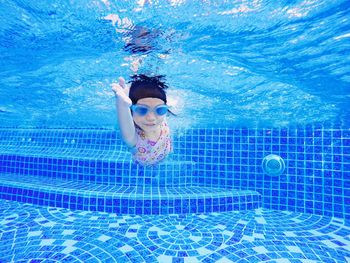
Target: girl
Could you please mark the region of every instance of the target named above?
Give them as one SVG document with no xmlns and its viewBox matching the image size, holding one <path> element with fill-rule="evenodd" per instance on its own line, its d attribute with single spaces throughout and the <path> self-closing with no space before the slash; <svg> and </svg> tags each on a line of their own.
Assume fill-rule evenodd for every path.
<svg viewBox="0 0 350 263">
<path fill-rule="evenodd" d="M 126 86 L 124 78 L 119 77 L 119 84 L 113 82 L 112 88 L 116 95 L 116 103 L 118 119 L 122 137 L 126 144 L 132 148 L 133 159 L 138 163 L 144 165 L 153 165 L 164 159 L 172 151 L 172 144 L 169 127 L 166 122 L 166 114 L 169 112 L 165 90 L 168 86 L 162 81 L 163 76 L 148 77 L 144 75 L 133 75 L 130 88 Z"/>
</svg>

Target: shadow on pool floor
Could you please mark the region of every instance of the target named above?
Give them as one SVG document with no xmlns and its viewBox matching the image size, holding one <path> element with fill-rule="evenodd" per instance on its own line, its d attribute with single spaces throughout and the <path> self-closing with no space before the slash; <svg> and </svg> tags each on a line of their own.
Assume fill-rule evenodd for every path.
<svg viewBox="0 0 350 263">
<path fill-rule="evenodd" d="M 144 216 L 117 215 L 110 213 L 79 211 L 50 207 L 42 207 L 10 201 L 0 200 L 0 262 L 190 262 L 330 262 L 350 262 L 350 221 L 332 217 L 282 211 L 259 209 L 247 211 L 203 214 Z"/>
</svg>

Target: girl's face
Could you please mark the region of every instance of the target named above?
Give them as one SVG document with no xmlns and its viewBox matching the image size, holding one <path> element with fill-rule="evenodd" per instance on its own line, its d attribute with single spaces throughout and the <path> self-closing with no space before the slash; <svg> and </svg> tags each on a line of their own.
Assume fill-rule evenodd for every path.
<svg viewBox="0 0 350 263">
<path fill-rule="evenodd" d="M 138 100 L 136 105 L 144 105 L 152 109 L 148 111 L 146 115 L 142 116 L 138 115 L 137 113 L 133 113 L 133 119 L 136 125 L 137 124 L 143 131 L 148 132 L 152 132 L 157 131 L 160 127 L 160 126 L 164 121 L 166 114 L 161 116 L 155 113 L 154 110 L 157 106 L 162 105 L 164 105 L 164 101 L 158 98 L 144 98 Z"/>
</svg>

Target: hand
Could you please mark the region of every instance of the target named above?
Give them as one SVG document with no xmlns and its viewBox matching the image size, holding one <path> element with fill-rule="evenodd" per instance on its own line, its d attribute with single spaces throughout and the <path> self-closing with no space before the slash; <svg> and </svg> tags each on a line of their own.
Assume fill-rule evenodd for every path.
<svg viewBox="0 0 350 263">
<path fill-rule="evenodd" d="M 115 93 L 115 94 L 119 101 L 129 106 L 133 105 L 132 104 L 132 102 L 130 98 L 129 97 L 129 88 L 125 83 L 125 82 L 124 78 L 120 77 L 119 79 L 119 83 L 111 83 L 112 89 Z"/>
</svg>

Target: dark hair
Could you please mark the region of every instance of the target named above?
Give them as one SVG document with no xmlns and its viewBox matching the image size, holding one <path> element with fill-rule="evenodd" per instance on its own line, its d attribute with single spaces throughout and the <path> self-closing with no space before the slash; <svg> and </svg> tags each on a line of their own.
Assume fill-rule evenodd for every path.
<svg viewBox="0 0 350 263">
<path fill-rule="evenodd" d="M 131 76 L 129 96 L 133 104 L 136 104 L 138 100 L 149 97 L 154 98 L 158 98 L 164 101 L 166 105 L 167 101 L 165 90 L 169 87 L 165 83 L 165 76 L 161 75 L 150 77 L 145 75 L 141 74 L 139 75 L 135 75 Z"/>
</svg>

